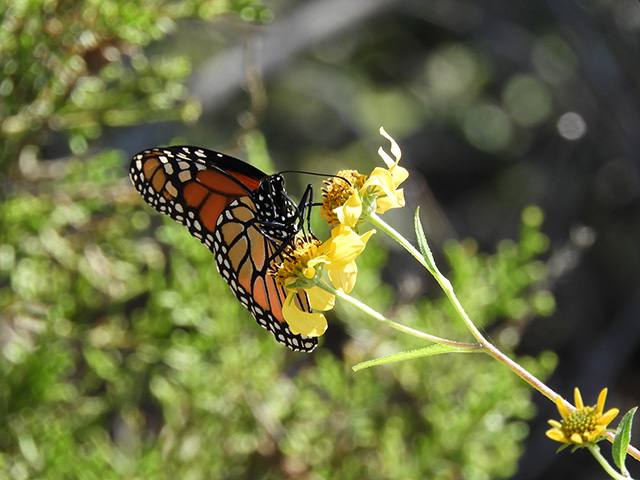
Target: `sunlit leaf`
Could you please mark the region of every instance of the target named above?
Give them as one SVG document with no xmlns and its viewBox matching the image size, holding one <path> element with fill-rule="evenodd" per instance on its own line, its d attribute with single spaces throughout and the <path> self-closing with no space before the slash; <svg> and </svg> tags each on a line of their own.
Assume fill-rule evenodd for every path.
<svg viewBox="0 0 640 480">
<path fill-rule="evenodd" d="M 354 366 L 352 370 L 357 371 L 375 366 L 405 361 L 417 358 L 430 356 L 447 353 L 469 353 L 474 351 L 474 349 L 458 347 L 453 345 L 443 344 L 436 344 L 424 348 L 401 352 L 388 355 L 360 363 Z"/>
<path fill-rule="evenodd" d="M 624 470 L 625 459 L 627 454 L 627 449 L 630 442 L 631 434 L 631 430 L 633 417 L 638 407 L 634 407 L 626 413 L 617 428 L 612 448 L 612 452 L 613 458 L 617 466 L 622 470 Z"/>
</svg>

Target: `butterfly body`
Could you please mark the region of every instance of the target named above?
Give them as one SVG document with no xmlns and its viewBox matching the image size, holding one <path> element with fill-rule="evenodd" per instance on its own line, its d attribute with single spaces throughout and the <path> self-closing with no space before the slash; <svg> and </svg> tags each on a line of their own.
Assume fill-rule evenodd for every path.
<svg viewBox="0 0 640 480">
<path fill-rule="evenodd" d="M 191 234 L 207 246 L 214 255 L 217 269 L 241 303 L 249 310 L 260 325 L 273 333 L 277 340 L 293 350 L 310 352 L 317 346 L 317 339 L 293 334 L 282 315 L 281 308 L 287 292 L 267 273 L 274 263 L 280 261 L 282 252 L 300 230 L 303 220 L 301 211 L 287 195 L 281 175 L 268 175 L 248 164 L 232 157 L 198 147 L 180 146 L 145 150 L 132 157 L 130 172 L 132 182 L 145 201 L 154 208 L 186 226 Z M 309 301 L 305 293 L 299 293 L 294 300 L 299 309 L 310 311 Z"/>
</svg>

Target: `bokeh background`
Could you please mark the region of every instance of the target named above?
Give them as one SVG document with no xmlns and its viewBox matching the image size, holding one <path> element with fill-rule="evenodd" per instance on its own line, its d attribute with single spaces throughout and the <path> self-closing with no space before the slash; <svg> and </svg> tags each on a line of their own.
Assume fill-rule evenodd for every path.
<svg viewBox="0 0 640 480">
<path fill-rule="evenodd" d="M 550 0 L 535 2 L 440 0 L 172 1 L 37 1 L 0 5 L 0 378 L 0 474 L 7 478 L 268 478 L 605 479 L 586 452 L 554 454 L 556 446 L 544 436 L 547 419 L 559 417 L 553 405 L 487 358 L 441 356 L 353 373 L 351 366 L 372 357 L 421 346 L 341 305 L 329 315 L 330 329 L 314 355 L 287 352 L 239 306 L 215 271 L 210 253 L 179 226 L 146 207 L 126 178 L 129 157 L 150 146 L 185 143 L 219 150 L 247 160 L 270 172 L 293 169 L 331 173 L 350 167 L 366 173 L 379 163 L 377 147 L 388 143 L 377 134 L 381 125 L 398 140 L 411 175 L 406 184 L 407 209 L 387 213 L 387 220 L 412 239 L 413 211 L 417 205 L 437 260 L 457 288 L 464 305 L 495 342 L 568 398 L 578 385 L 587 403 L 594 403 L 600 388 L 609 387 L 608 405 L 627 411 L 640 400 L 640 36 L 640 5 L 634 0 Z M 468 339 L 433 282 L 406 254 L 379 235 L 362 258 L 356 296 L 396 319 L 438 335 Z M 288 190 L 296 197 L 310 181 L 319 192 L 322 183 L 311 176 L 287 174 Z M 639 476 L 638 462 L 628 465 Z"/>
</svg>

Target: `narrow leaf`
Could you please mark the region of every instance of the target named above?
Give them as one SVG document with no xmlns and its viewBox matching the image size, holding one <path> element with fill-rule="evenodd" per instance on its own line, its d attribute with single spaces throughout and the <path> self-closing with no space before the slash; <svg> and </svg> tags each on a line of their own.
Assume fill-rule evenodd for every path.
<svg viewBox="0 0 640 480">
<path fill-rule="evenodd" d="M 631 430 L 633 417 L 638 407 L 635 407 L 627 412 L 621 421 L 617 428 L 612 448 L 613 459 L 620 470 L 625 471 L 624 465 L 628 446 L 630 442 L 631 434 Z"/>
<path fill-rule="evenodd" d="M 459 347 L 453 345 L 441 344 L 435 344 L 428 347 L 407 351 L 395 353 L 360 363 L 351 368 L 356 371 L 375 366 L 392 363 L 423 357 L 440 354 L 457 352 L 464 353 L 470 353 L 475 349 Z"/>
<path fill-rule="evenodd" d="M 419 247 L 420 251 L 424 258 L 428 266 L 432 272 L 436 272 L 437 270 L 434 259 L 426 238 L 424 232 L 420 219 L 419 212 L 419 206 L 416 210 L 414 218 L 414 226 Z"/>
</svg>

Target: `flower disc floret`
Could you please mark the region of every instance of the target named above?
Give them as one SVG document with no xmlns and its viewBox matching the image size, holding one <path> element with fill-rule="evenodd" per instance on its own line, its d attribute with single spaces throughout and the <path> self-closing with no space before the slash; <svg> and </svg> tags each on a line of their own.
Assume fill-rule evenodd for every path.
<svg viewBox="0 0 640 480">
<path fill-rule="evenodd" d="M 588 441 L 585 437 L 590 437 L 594 433 L 603 428 L 598 425 L 598 416 L 593 407 L 589 406 L 573 411 L 563 420 L 561 427 L 562 432 L 566 438 L 572 438 L 575 433 L 580 437 L 580 442 L 584 439 Z"/>
</svg>

